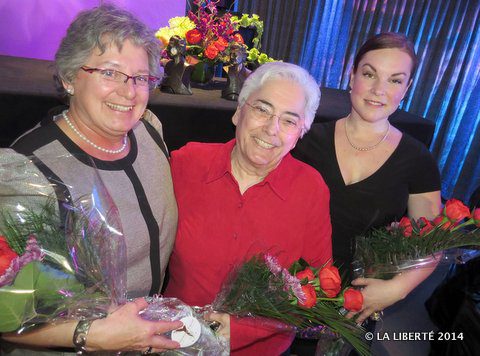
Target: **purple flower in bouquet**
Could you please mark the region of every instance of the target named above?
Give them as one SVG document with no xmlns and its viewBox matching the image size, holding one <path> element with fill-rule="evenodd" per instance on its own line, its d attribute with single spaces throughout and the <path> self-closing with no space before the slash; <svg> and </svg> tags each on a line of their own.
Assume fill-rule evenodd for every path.
<svg viewBox="0 0 480 356">
<path fill-rule="evenodd" d="M 4 286 L 12 282 L 19 271 L 26 265 L 31 262 L 36 261 L 42 261 L 45 255 L 40 248 L 37 243 L 35 236 L 31 235 L 28 239 L 26 248 L 24 253 L 19 257 L 9 246 L 5 236 L 0 236 L 0 240 L 1 260 L 14 256 L 10 261 L 9 267 L 4 269 L 0 269 L 0 287 Z"/>
</svg>

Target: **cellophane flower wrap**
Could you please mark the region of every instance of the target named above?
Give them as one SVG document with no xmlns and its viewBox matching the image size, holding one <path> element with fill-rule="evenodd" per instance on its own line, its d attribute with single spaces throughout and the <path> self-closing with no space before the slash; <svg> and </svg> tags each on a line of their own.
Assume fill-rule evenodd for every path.
<svg viewBox="0 0 480 356">
<path fill-rule="evenodd" d="M 109 309 L 125 302 L 126 288 L 126 248 L 117 209 L 95 169 L 90 177 L 85 177 L 84 182 L 91 188 L 74 201 L 71 197 L 77 195 L 76 187 L 56 179 L 54 173 L 50 171 L 35 157 L 26 157 L 8 149 L 1 149 L 0 157 L 0 332 L 22 332 L 38 325 L 68 318 L 83 319 L 104 317 Z M 54 157 L 58 160 L 76 159 L 70 155 Z"/>
<path fill-rule="evenodd" d="M 141 312 L 142 318 L 153 321 L 164 320 L 179 320 L 183 322 L 184 327 L 166 334 L 171 338 L 181 344 L 179 349 L 163 351 L 161 355 L 192 356 L 200 355 L 217 356 L 228 356 L 230 353 L 230 346 L 228 340 L 216 334 L 214 330 L 210 327 L 210 323 L 205 321 L 203 314 L 211 310 L 207 308 L 201 308 L 189 306 L 176 298 L 169 298 L 158 296 L 146 298 L 149 303 L 147 308 Z"/>
<path fill-rule="evenodd" d="M 349 343 L 362 355 L 369 355 L 368 349 L 363 338 L 364 330 L 355 324 L 353 320 L 345 318 L 346 310 L 359 311 L 363 303 L 363 298 L 361 292 L 350 287 L 342 290 L 342 282 L 337 267 L 326 265 L 315 269 L 302 259 L 295 261 L 288 270 L 280 265 L 274 256 L 267 254 L 255 256 L 234 269 L 223 285 L 212 306 L 214 310 L 231 314 L 240 317 L 254 317 L 260 323 L 280 328 L 285 328 L 289 327 L 300 333 L 311 333 L 320 338 L 323 333 L 333 333 L 343 338 Z M 276 326 L 270 321 L 277 321 Z"/>
<path fill-rule="evenodd" d="M 474 255 L 472 251 L 480 246 L 480 208 L 471 210 L 460 201 L 456 199 L 450 199 L 446 203 L 440 214 L 431 221 L 423 217 L 416 220 L 406 217 L 385 227 L 373 229 L 364 235 L 356 237 L 356 249 L 354 262 L 354 270 L 357 276 L 362 275 L 366 277 L 389 279 L 399 273 L 418 268 L 433 267 L 440 263 L 464 263 Z"/>
</svg>

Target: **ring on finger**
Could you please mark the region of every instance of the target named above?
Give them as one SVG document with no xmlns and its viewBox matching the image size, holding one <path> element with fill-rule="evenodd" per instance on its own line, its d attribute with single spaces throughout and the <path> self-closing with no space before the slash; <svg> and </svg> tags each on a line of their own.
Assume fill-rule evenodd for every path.
<svg viewBox="0 0 480 356">
<path fill-rule="evenodd" d="M 144 351 L 143 350 L 142 355 L 147 355 L 152 353 L 153 346 L 152 348 L 151 346 L 149 347 Z"/>
<path fill-rule="evenodd" d="M 370 319 L 374 321 L 378 321 L 381 320 L 381 319 L 383 315 L 383 310 L 379 311 L 375 311 L 375 312 L 371 314 Z"/>
</svg>

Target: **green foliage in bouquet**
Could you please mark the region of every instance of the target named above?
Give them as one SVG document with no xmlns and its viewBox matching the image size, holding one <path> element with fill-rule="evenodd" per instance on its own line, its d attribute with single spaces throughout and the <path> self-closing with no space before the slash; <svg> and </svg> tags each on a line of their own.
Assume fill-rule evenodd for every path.
<svg viewBox="0 0 480 356">
<path fill-rule="evenodd" d="M 406 217 L 386 227 L 373 229 L 366 234 L 356 238 L 356 245 L 355 260 L 360 262 L 364 267 L 366 277 L 387 277 L 399 272 L 413 268 L 427 267 L 436 265 L 441 259 L 442 253 L 455 248 L 476 246 L 480 246 L 480 208 L 475 209 L 471 212 L 463 203 L 455 199 L 450 199 L 446 204 L 440 215 L 430 221 L 423 217 L 417 220 Z M 474 224 L 478 228 L 469 229 Z"/>
<path fill-rule="evenodd" d="M 361 308 L 362 302 L 361 292 L 348 288 L 333 297 L 328 297 L 326 292 L 322 290 L 322 284 L 328 285 L 333 280 L 330 278 L 318 276 L 324 268 L 316 269 L 309 266 L 301 260 L 292 265 L 290 272 L 280 266 L 274 257 L 268 255 L 253 257 L 238 268 L 224 285 L 213 305 L 214 310 L 223 312 L 242 317 L 262 317 L 274 319 L 295 328 L 299 331 L 312 327 L 325 326 L 333 332 L 343 337 L 362 355 L 370 354 L 363 338 L 364 330 L 357 326 L 353 320 L 345 318 L 341 311 L 350 305 Z M 327 267 L 336 271 L 335 283 L 338 287 L 337 294 L 340 289 L 341 280 L 335 267 Z"/>
<path fill-rule="evenodd" d="M 47 198 L 45 203 L 24 209 L 14 214 L 5 210 L 1 211 L 0 248 L 1 252 L 0 287 L 0 332 L 22 331 L 28 328 L 50 320 L 60 315 L 67 316 L 71 307 L 81 308 L 83 304 L 95 299 L 93 307 L 97 307 L 101 310 L 107 308 L 101 304 L 109 305 L 108 293 L 103 293 L 100 288 L 95 288 L 90 291 L 86 291 L 92 284 L 103 280 L 98 258 L 88 240 L 88 236 L 77 231 L 73 235 L 84 237 L 74 243 L 75 256 L 89 263 L 92 268 L 82 275 L 75 271 L 75 261 L 73 261 L 66 242 L 65 227 L 60 224 L 60 218 L 55 206 L 57 202 L 54 198 Z M 73 230 L 81 229 L 88 224 L 88 217 L 74 214 Z M 84 299 L 88 293 L 88 299 Z"/>
</svg>

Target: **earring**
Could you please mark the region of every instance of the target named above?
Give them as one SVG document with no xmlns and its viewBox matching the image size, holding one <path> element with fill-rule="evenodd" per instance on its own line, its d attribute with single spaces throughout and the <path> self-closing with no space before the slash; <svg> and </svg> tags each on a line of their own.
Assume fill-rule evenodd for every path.
<svg viewBox="0 0 480 356">
<path fill-rule="evenodd" d="M 74 89 L 73 88 L 70 88 L 66 89 L 66 90 L 68 94 L 73 96 L 74 92 Z"/>
</svg>

